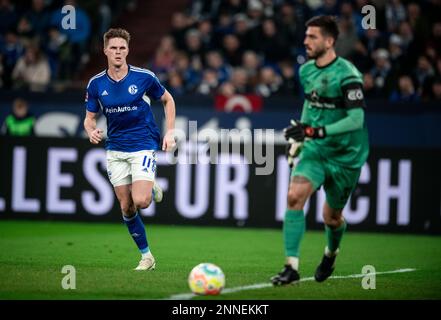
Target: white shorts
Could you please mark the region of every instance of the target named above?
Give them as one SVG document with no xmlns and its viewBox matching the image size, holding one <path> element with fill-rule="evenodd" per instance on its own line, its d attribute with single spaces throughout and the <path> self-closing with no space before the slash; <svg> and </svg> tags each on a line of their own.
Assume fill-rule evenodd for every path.
<svg viewBox="0 0 441 320">
<path fill-rule="evenodd" d="M 132 184 L 133 181 L 140 180 L 154 181 L 156 168 L 156 152 L 152 150 L 143 150 L 135 152 L 124 152 L 109 150 L 106 152 L 107 164 L 107 171 L 110 181 L 114 187 L 122 185 Z"/>
</svg>

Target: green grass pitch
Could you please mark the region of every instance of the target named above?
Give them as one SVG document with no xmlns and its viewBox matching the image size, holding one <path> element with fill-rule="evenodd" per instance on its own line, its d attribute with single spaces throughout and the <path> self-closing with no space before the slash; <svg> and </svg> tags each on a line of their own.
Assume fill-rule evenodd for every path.
<svg viewBox="0 0 441 320">
<path fill-rule="evenodd" d="M 189 293 L 187 277 L 192 267 L 201 262 L 211 262 L 221 266 L 226 276 L 226 288 L 235 288 L 254 284 L 267 283 L 270 277 L 280 270 L 283 264 L 283 240 L 281 230 L 146 225 L 148 239 L 158 267 L 152 272 L 136 272 L 132 270 L 138 264 L 139 254 L 124 224 L 10 221 L 0 221 L 0 299 L 166 299 L 176 294 Z M 441 299 L 441 237 L 363 233 L 350 232 L 350 227 L 344 238 L 334 274 L 342 276 L 360 274 L 364 265 L 372 265 L 379 272 L 408 268 L 416 268 L 414 272 L 383 274 L 376 275 L 376 289 L 366 290 L 361 287 L 361 278 L 329 279 L 323 283 L 308 281 L 284 287 L 268 287 L 251 290 L 242 290 L 213 297 L 195 297 L 195 299 L 347 299 Z M 302 242 L 300 271 L 302 277 L 311 277 L 321 257 L 325 243 L 325 232 L 307 232 Z M 76 290 L 64 290 L 61 285 L 64 275 L 61 271 L 64 265 L 73 265 L 76 270 Z"/>
</svg>

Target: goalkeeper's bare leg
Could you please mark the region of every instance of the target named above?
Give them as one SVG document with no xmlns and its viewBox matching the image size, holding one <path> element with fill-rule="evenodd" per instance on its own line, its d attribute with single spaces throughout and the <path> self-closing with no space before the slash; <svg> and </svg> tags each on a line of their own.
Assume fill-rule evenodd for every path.
<svg viewBox="0 0 441 320">
<path fill-rule="evenodd" d="M 306 178 L 302 176 L 294 176 L 291 181 L 288 193 L 288 203 L 284 221 L 283 228 L 286 262 L 281 272 L 271 278 L 271 282 L 275 285 L 283 285 L 297 282 L 300 278 L 299 271 L 299 250 L 301 240 L 305 231 L 305 220 L 303 208 L 307 200 L 314 191 L 314 189 L 310 181 Z"/>
</svg>

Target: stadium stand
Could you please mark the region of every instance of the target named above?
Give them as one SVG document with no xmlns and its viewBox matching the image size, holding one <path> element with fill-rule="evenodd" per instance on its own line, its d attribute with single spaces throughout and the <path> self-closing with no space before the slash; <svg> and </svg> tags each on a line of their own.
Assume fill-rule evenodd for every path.
<svg viewBox="0 0 441 320">
<path fill-rule="evenodd" d="M 440 0 L 412 1 L 372 1 L 376 9 L 376 29 L 363 29 L 361 8 L 369 2 L 363 0 L 351 1 L 327 0 L 323 1 L 301 0 L 190 0 L 186 1 L 168 0 L 166 7 L 160 1 L 127 1 L 21 0 L 17 1 L 1 0 L 0 5 L 0 87 L 6 89 L 28 88 L 32 91 L 81 89 L 89 77 L 104 67 L 101 49 L 101 34 L 111 26 L 124 26 L 132 35 L 130 63 L 146 67 L 154 71 L 175 96 L 198 94 L 211 96 L 221 93 L 253 93 L 266 98 L 270 96 L 297 96 L 301 94 L 297 73 L 299 67 L 306 59 L 303 43 L 305 21 L 314 15 L 331 14 L 338 16 L 341 35 L 336 47 L 338 54 L 352 61 L 364 74 L 366 95 L 393 101 L 430 101 L 439 98 L 439 84 L 441 80 L 441 6 Z M 70 4 L 77 8 L 77 30 L 68 32 L 56 26 L 61 17 L 61 6 Z"/>
</svg>

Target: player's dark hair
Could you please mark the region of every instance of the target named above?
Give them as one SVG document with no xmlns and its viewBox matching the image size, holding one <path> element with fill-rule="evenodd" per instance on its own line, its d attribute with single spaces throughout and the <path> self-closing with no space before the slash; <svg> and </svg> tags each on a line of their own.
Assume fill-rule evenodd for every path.
<svg viewBox="0 0 441 320">
<path fill-rule="evenodd" d="M 122 38 L 126 40 L 127 44 L 129 44 L 130 39 L 130 35 L 128 31 L 124 29 L 120 28 L 111 28 L 105 33 L 103 37 L 104 43 L 104 47 L 106 47 L 110 39 L 115 38 Z"/>
<path fill-rule="evenodd" d="M 319 15 L 321 16 L 316 16 L 310 19 L 305 23 L 306 27 L 319 27 L 323 35 L 332 37 L 334 40 L 334 45 L 337 40 L 339 33 L 339 31 L 336 17 L 327 15 Z"/>
</svg>

